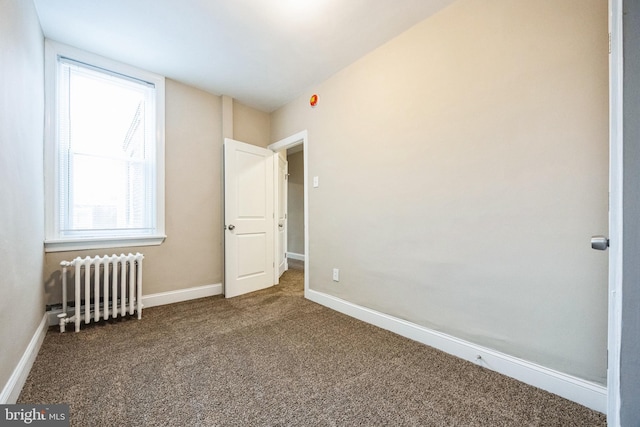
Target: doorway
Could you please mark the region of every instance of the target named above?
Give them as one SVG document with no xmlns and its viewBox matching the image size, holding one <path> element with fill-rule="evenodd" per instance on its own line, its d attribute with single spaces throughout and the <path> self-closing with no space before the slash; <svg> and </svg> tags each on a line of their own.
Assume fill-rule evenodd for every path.
<svg viewBox="0 0 640 427">
<path fill-rule="evenodd" d="M 287 185 L 287 233 L 286 256 L 289 266 L 304 268 L 305 252 L 304 244 L 305 240 L 304 235 L 304 150 L 302 144 L 286 150 L 288 168 Z"/>
<path fill-rule="evenodd" d="M 304 258 L 303 262 L 304 272 L 308 271 L 309 261 L 308 223 L 309 219 L 308 211 L 307 132 L 303 131 L 263 148 L 226 138 L 224 146 L 224 262 L 224 296 L 229 298 L 269 287 L 279 283 L 280 276 L 288 267 L 287 239 L 279 232 L 282 227 L 286 232 L 287 200 L 281 193 L 287 192 L 288 186 L 281 184 L 283 176 L 287 178 L 286 161 L 281 161 L 289 149 L 293 155 L 302 152 L 302 172 L 298 164 L 295 181 L 302 182 L 302 243 Z M 309 283 L 308 274 L 304 274 L 304 297 L 308 295 Z M 282 256 L 284 260 L 281 268 L 275 264 Z M 285 167 L 281 173 L 277 172 L 284 163 Z M 299 199 L 291 206 L 299 206 Z M 283 205 L 285 215 L 281 215 Z M 301 258 L 303 254 L 298 254 L 297 258 Z"/>
<path fill-rule="evenodd" d="M 304 293 L 306 298 L 309 287 L 309 255 L 308 224 L 309 220 L 308 209 L 308 169 L 307 164 L 308 144 L 307 131 L 305 130 L 268 146 L 275 154 L 275 162 L 281 163 L 280 159 L 285 158 L 287 166 L 286 187 L 287 198 L 276 195 L 276 212 L 280 212 L 281 204 L 285 204 L 285 222 L 276 221 L 277 233 L 283 227 L 285 231 L 285 237 L 276 240 L 275 254 L 284 253 L 286 269 L 300 267 L 304 270 Z M 273 283 L 277 283 L 281 273 L 276 269 Z M 275 259 L 279 259 L 277 255 Z"/>
</svg>

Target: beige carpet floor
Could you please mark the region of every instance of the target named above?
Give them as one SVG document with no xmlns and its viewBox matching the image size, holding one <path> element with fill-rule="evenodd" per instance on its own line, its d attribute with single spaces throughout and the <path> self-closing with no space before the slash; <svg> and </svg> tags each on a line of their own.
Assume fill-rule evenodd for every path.
<svg viewBox="0 0 640 427">
<path fill-rule="evenodd" d="M 227 300 L 221 297 L 204 298 L 183 303 L 145 309 L 142 320 L 128 319 L 83 326 L 82 332 L 59 334 L 54 327 L 48 333 L 19 399 L 19 403 L 70 403 L 71 425 L 79 426 L 606 426 L 605 416 L 564 399 L 343 315 L 306 300 L 302 296 L 302 270 L 290 270 L 283 276 L 281 284 L 270 289 Z"/>
</svg>

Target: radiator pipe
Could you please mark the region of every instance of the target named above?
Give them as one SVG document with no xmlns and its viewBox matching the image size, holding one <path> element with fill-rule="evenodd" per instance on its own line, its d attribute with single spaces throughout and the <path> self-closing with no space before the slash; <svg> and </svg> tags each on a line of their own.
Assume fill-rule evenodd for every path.
<svg viewBox="0 0 640 427">
<path fill-rule="evenodd" d="M 60 319 L 59 320 L 60 333 L 64 333 L 66 328 L 67 319 L 66 318 L 67 314 L 68 313 L 64 312 L 59 314 L 56 316 Z"/>
</svg>

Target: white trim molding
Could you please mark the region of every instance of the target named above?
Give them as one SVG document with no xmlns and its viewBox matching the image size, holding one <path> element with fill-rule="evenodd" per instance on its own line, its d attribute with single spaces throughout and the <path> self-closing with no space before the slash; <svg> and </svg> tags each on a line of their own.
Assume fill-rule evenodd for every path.
<svg viewBox="0 0 640 427">
<path fill-rule="evenodd" d="M 15 404 L 25 383 L 32 366 L 38 354 L 40 348 L 45 337 L 48 326 L 47 319 L 47 314 L 45 313 L 33 336 L 9 379 L 3 388 L 0 394 L 0 404 Z"/>
<path fill-rule="evenodd" d="M 342 313 L 453 355 L 513 378 L 525 383 L 550 392 L 602 413 L 606 413 L 607 405 L 607 391 L 606 387 L 523 360 L 498 351 L 492 350 L 422 326 L 363 307 L 324 293 L 309 289 L 304 295 L 310 300 Z"/>
<path fill-rule="evenodd" d="M 165 235 L 159 235 L 157 236 L 134 236 L 112 237 L 90 238 L 66 239 L 57 239 L 45 240 L 45 252 L 58 252 L 76 250 L 99 249 L 106 249 L 126 247 L 155 246 L 162 244 L 166 237 Z"/>
<path fill-rule="evenodd" d="M 308 148 L 304 144 L 307 142 L 308 134 L 306 129 L 295 134 L 271 144 L 267 148 L 275 152 L 279 151 L 282 149 L 286 149 L 302 144 L 304 149 Z"/>
<path fill-rule="evenodd" d="M 144 308 L 176 303 L 201 298 L 208 297 L 222 294 L 222 283 L 212 284 L 165 292 L 147 295 L 143 295 L 142 299 Z"/>
<path fill-rule="evenodd" d="M 287 252 L 287 258 L 290 259 L 302 261 L 305 261 L 305 255 L 291 252 Z"/>
<path fill-rule="evenodd" d="M 624 177 L 623 164 L 623 85 L 624 81 L 623 46 L 623 0 L 609 0 L 609 41 L 610 45 L 609 66 L 609 232 L 610 246 L 609 250 L 608 307 L 608 386 L 607 424 L 612 427 L 621 426 L 620 365 L 621 361 L 623 281 L 623 204 L 624 191 L 623 186 Z"/>
<path fill-rule="evenodd" d="M 214 284 L 200 286 L 177 290 L 145 295 L 142 296 L 143 308 L 147 308 L 181 302 L 201 298 L 219 295 L 222 295 L 222 283 Z M 58 325 L 59 320 L 56 316 L 63 312 L 60 308 L 46 312 L 48 326 Z"/>
</svg>

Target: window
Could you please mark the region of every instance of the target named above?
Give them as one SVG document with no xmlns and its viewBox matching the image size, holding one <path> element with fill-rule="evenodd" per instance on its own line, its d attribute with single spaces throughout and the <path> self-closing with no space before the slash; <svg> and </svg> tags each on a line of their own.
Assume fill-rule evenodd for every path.
<svg viewBox="0 0 640 427">
<path fill-rule="evenodd" d="M 45 250 L 52 251 L 161 244 L 164 236 L 164 78 L 47 40 L 46 75 L 47 105 L 46 182 L 47 212 Z"/>
</svg>

